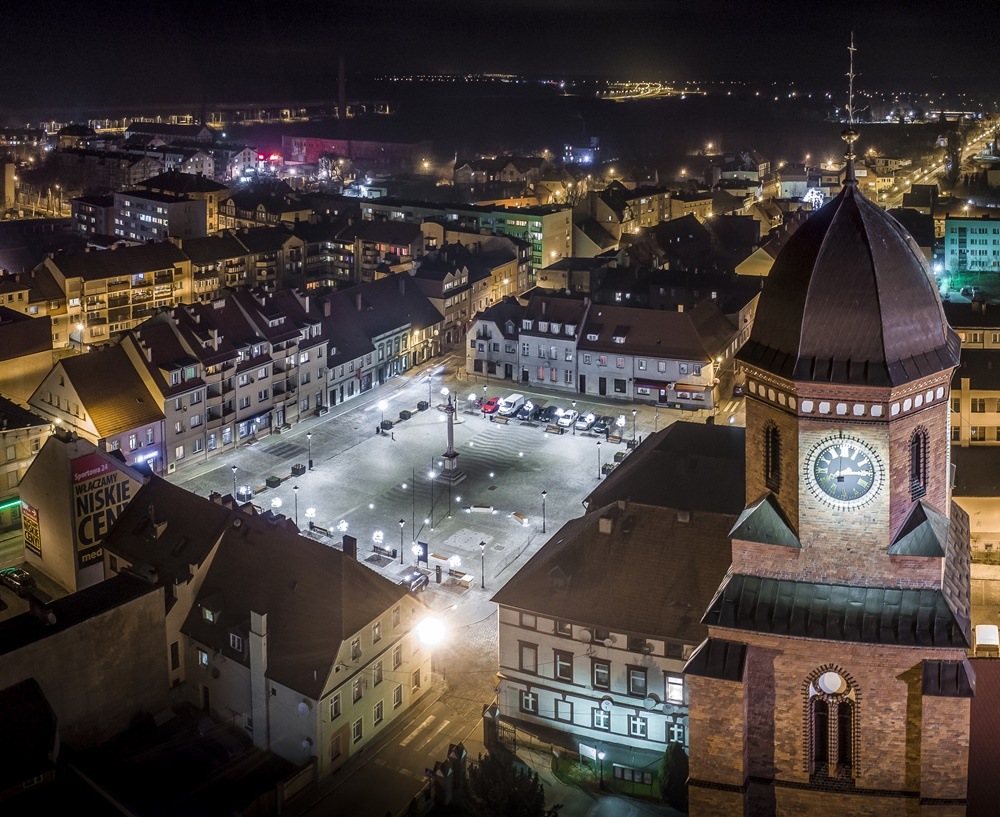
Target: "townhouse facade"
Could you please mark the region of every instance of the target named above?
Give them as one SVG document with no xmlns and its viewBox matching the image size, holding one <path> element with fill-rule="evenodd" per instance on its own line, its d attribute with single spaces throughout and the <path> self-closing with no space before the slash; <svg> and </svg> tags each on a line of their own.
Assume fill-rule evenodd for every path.
<svg viewBox="0 0 1000 817">
<path fill-rule="evenodd" d="M 1000 272 L 1000 218 L 992 218 L 985 214 L 974 218 L 949 215 L 945 218 L 944 237 L 944 259 L 946 272 L 951 275 L 974 272 Z"/>
<path fill-rule="evenodd" d="M 0 395 L 0 538 L 19 529 L 22 523 L 22 511 L 18 488 L 20 481 L 51 431 L 51 422 Z"/>
</svg>

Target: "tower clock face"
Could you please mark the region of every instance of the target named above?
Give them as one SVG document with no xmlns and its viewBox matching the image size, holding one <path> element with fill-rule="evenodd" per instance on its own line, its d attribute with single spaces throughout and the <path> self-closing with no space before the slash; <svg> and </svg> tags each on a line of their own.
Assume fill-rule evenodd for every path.
<svg viewBox="0 0 1000 817">
<path fill-rule="evenodd" d="M 822 441 L 811 452 L 807 462 L 807 479 L 814 494 L 827 505 L 842 509 L 857 508 L 872 500 L 878 492 L 883 478 L 882 465 L 876 454 L 864 443 L 852 437 L 839 436 Z"/>
</svg>

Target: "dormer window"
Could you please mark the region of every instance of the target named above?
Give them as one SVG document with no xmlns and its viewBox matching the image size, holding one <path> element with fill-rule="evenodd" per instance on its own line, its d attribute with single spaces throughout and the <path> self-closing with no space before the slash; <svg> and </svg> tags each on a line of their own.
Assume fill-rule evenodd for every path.
<svg viewBox="0 0 1000 817">
<path fill-rule="evenodd" d="M 181 381 L 181 373 L 178 369 L 170 372 L 170 385 L 179 385 Z"/>
<path fill-rule="evenodd" d="M 539 331 L 544 333 L 549 331 L 549 325 L 547 321 L 539 321 L 538 328 L 539 326 Z"/>
<path fill-rule="evenodd" d="M 598 334 L 594 333 L 588 333 L 586 337 L 588 341 L 595 342 L 598 340 Z"/>
<path fill-rule="evenodd" d="M 613 341 L 618 344 L 624 344 L 626 339 L 624 335 L 613 335 Z"/>
<path fill-rule="evenodd" d="M 522 328 L 525 330 L 532 330 L 533 324 L 533 320 L 524 319 L 522 322 Z"/>
<path fill-rule="evenodd" d="M 565 325 L 565 334 L 568 336 L 575 336 L 576 330 L 576 325 L 570 324 Z"/>
<path fill-rule="evenodd" d="M 217 619 L 217 611 L 210 609 L 209 607 L 203 606 L 202 609 L 202 615 L 204 620 L 210 623 L 215 623 Z"/>
<path fill-rule="evenodd" d="M 561 330 L 562 326 L 560 323 L 552 323 L 550 326 L 551 332 L 554 334 L 559 334 Z"/>
<path fill-rule="evenodd" d="M 241 636 L 236 633 L 232 632 L 229 635 L 229 644 L 231 649 L 238 653 L 243 653 L 243 640 Z"/>
</svg>

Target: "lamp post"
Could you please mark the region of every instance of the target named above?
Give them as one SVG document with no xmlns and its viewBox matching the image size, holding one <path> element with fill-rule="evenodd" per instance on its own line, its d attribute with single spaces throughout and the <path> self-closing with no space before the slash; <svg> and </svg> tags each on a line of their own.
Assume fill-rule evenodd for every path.
<svg viewBox="0 0 1000 817">
<path fill-rule="evenodd" d="M 599 760 L 600 766 L 600 775 L 599 786 L 602 791 L 604 789 L 603 764 L 606 754 L 603 750 L 597 752 L 597 756 Z"/>
<path fill-rule="evenodd" d="M 235 464 L 231 466 L 231 470 L 233 475 L 233 494 L 234 500 L 238 501 L 237 498 L 237 481 L 236 477 L 237 471 L 237 467 Z"/>
<path fill-rule="evenodd" d="M 546 504 L 547 492 L 548 491 L 544 490 L 541 492 L 542 504 L 543 533 L 546 533 Z"/>
<path fill-rule="evenodd" d="M 575 436 L 576 428 L 576 421 L 574 417 L 573 428 L 573 436 Z M 576 401 L 576 400 L 572 400 L 572 408 L 575 413 Z"/>
<path fill-rule="evenodd" d="M 400 564 L 403 565 L 403 531 L 405 523 L 405 519 L 401 518 L 399 521 L 400 537 Z"/>
<path fill-rule="evenodd" d="M 632 410 L 633 420 L 633 442 L 635 442 L 637 438 L 636 431 L 636 421 L 637 411 L 634 407 Z"/>
<path fill-rule="evenodd" d="M 479 544 L 481 551 L 481 588 L 485 590 L 485 549 L 486 545 L 485 541 L 481 541 Z"/>
<path fill-rule="evenodd" d="M 297 498 L 299 489 L 297 485 L 292 488 L 293 492 L 294 502 L 294 514 L 295 524 L 298 529 L 298 519 Z"/>
<path fill-rule="evenodd" d="M 308 467 L 311 471 L 313 467 L 313 460 L 311 452 L 311 447 L 312 431 L 307 432 L 308 456 Z"/>
<path fill-rule="evenodd" d="M 434 493 L 433 489 L 435 477 L 437 476 L 435 470 L 429 470 L 428 475 L 430 486 L 431 504 L 429 520 L 430 518 L 430 530 L 433 531 L 434 501 Z"/>
<path fill-rule="evenodd" d="M 658 431 L 658 405 L 654 409 L 654 432 Z"/>
<path fill-rule="evenodd" d="M 598 481 L 601 477 L 601 451 L 600 447 L 602 442 L 599 440 L 597 441 L 598 467 Z"/>
<path fill-rule="evenodd" d="M 83 334 L 84 326 L 82 322 L 78 322 L 75 327 L 77 331 L 78 335 L 78 340 L 79 350 L 81 354 L 83 351 Z"/>
</svg>

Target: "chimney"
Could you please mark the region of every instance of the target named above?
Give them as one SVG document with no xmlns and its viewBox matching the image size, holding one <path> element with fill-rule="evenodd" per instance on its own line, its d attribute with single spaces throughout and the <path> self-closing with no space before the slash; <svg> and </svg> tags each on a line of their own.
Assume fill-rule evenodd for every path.
<svg viewBox="0 0 1000 817">
<path fill-rule="evenodd" d="M 542 299 L 541 306 L 541 312 L 543 316 L 546 314 L 546 302 Z"/>
<path fill-rule="evenodd" d="M 253 731 L 254 746 L 264 749 L 269 749 L 268 686 L 266 675 L 268 667 L 268 637 L 267 614 L 250 610 L 251 617 L 249 639 L 250 671 L 251 703 L 253 722 L 261 726 Z"/>
<path fill-rule="evenodd" d="M 355 537 L 345 534 L 343 537 L 343 544 L 342 548 L 345 555 L 355 559 L 357 558 L 357 541 Z"/>
<path fill-rule="evenodd" d="M 362 311 L 362 296 L 359 291 L 355 296 L 356 308 L 359 313 Z"/>
<path fill-rule="evenodd" d="M 609 514 L 604 516 L 600 517 L 598 527 L 599 533 L 609 535 L 612 533 L 613 525 L 613 519 Z"/>
<path fill-rule="evenodd" d="M 398 275 L 399 283 L 399 292 L 401 296 L 405 296 L 405 285 L 406 273 L 404 272 Z"/>
<path fill-rule="evenodd" d="M 323 304 L 323 311 L 324 317 L 329 318 L 331 314 L 331 304 L 329 300 L 325 300 Z"/>
</svg>

